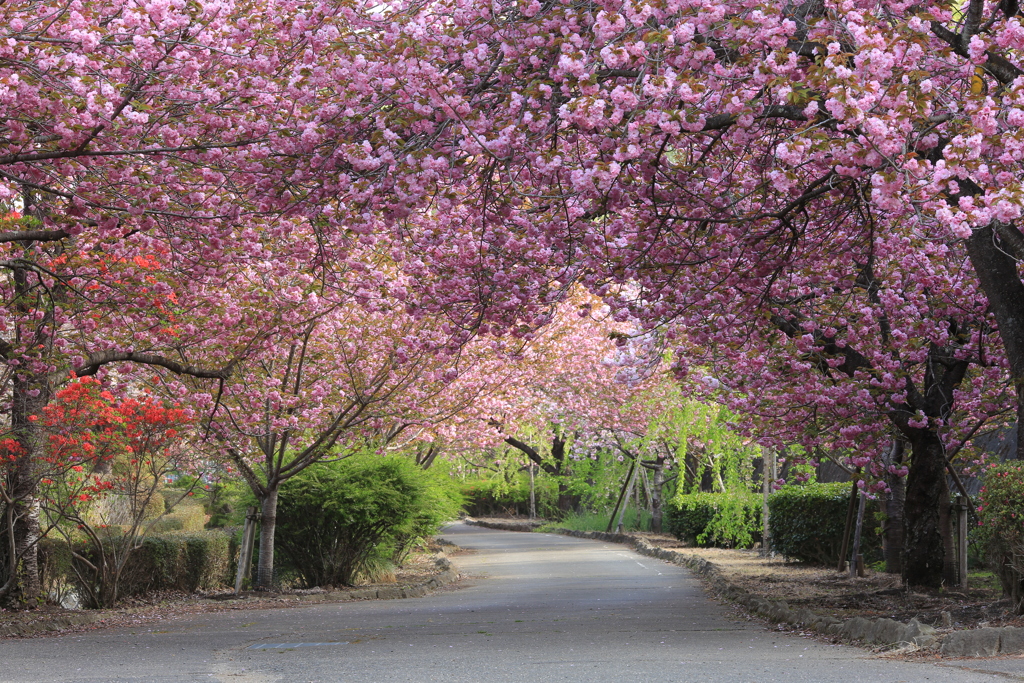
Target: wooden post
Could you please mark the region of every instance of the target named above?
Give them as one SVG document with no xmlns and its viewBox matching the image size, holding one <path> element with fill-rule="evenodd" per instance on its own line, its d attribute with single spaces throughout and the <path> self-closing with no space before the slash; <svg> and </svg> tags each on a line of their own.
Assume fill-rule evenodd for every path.
<svg viewBox="0 0 1024 683">
<path fill-rule="evenodd" d="M 629 498 L 636 480 L 639 456 L 638 455 L 635 461 L 634 459 L 634 465 L 630 479 L 629 478 L 628 488 L 619 512 L 618 522 L 616 528 L 616 533 L 623 533 L 623 523 L 625 511 L 628 505 Z"/>
<path fill-rule="evenodd" d="M 246 514 L 243 532 L 242 544 L 240 550 L 236 575 L 235 590 L 236 595 L 240 593 L 243 584 L 243 580 L 248 576 L 251 566 L 256 524 L 258 519 L 257 508 L 253 507 L 249 507 Z"/>
<path fill-rule="evenodd" d="M 850 571 L 850 577 L 854 578 L 857 574 L 858 557 L 860 556 L 860 547 L 866 496 L 861 493 L 858 504 L 855 530 L 854 532 Z"/>
<path fill-rule="evenodd" d="M 530 490 L 529 495 L 529 519 L 533 521 L 536 517 L 535 481 L 535 464 L 531 460 L 529 463 Z"/>
<path fill-rule="evenodd" d="M 847 515 L 839 557 L 837 571 L 841 573 L 846 570 L 847 554 L 849 550 L 850 539 L 855 517 L 858 490 L 857 481 L 861 468 L 857 468 L 852 481 L 850 497 L 848 507 Z"/>
<path fill-rule="evenodd" d="M 955 499 L 955 504 L 957 528 L 958 587 L 965 590 L 968 586 L 968 529 L 969 505 L 963 496 L 958 495 Z"/>
<path fill-rule="evenodd" d="M 611 533 L 614 525 L 616 516 L 621 506 L 624 506 L 624 500 L 627 496 L 629 484 L 631 483 L 633 474 L 636 466 L 636 460 L 634 459 L 628 472 L 616 504 L 610 516 L 606 531 L 607 533 Z"/>
<path fill-rule="evenodd" d="M 774 469 L 775 457 L 774 452 L 766 447 L 762 452 L 762 491 L 763 495 L 762 514 L 763 527 L 762 534 L 761 555 L 767 558 L 770 554 L 771 540 L 770 533 L 768 500 L 771 490 L 770 473 Z M 769 468 L 769 459 L 770 457 L 773 465 Z"/>
</svg>

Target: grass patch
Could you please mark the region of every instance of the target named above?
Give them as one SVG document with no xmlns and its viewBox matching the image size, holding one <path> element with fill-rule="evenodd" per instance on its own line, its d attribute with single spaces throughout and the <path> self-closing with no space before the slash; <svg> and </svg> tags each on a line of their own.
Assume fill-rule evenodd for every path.
<svg viewBox="0 0 1024 683">
<path fill-rule="evenodd" d="M 991 593 L 997 600 L 1003 591 L 998 577 L 992 571 L 985 569 L 973 569 L 968 571 L 968 578 L 967 583 L 969 591 L 974 592 L 982 592 Z"/>
</svg>

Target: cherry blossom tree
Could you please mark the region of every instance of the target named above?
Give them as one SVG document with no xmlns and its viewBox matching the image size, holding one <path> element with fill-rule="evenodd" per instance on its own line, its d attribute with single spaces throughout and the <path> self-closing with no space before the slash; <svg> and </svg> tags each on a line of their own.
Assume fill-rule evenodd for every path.
<svg viewBox="0 0 1024 683">
<path fill-rule="evenodd" d="M 10 434 L 19 442 L 18 457 L 5 469 L 28 598 L 39 592 L 34 548 L 38 535 L 35 462 L 42 454 L 42 436 L 34 422 L 73 369 L 87 376 L 110 364 L 143 364 L 173 373 L 222 382 L 272 323 L 278 305 L 266 306 L 227 284 L 252 272 L 288 270 L 299 259 L 305 269 L 318 267 L 323 275 L 341 261 L 352 234 L 339 207 L 361 199 L 347 185 L 369 170 L 358 133 L 349 131 L 356 157 L 333 142 L 330 129 L 358 119 L 343 115 L 346 100 L 368 86 L 364 80 L 343 75 L 355 68 L 342 34 L 359 27 L 346 2 L 276 2 L 256 18 L 244 2 L 184 3 L 138 0 L 57 3 L 46 0 L 25 0 L 0 6 L 3 28 L 0 101 L 4 114 L 0 137 L 0 207 L 5 215 L 0 240 L 4 308 L 0 314 L 0 353 Z M 196 348 L 230 343 L 216 338 L 248 324 L 252 333 L 229 353 L 220 353 L 223 365 L 207 366 Z"/>
<path fill-rule="evenodd" d="M 265 344 L 242 360 L 216 396 L 197 394 L 207 427 L 217 448 L 244 478 L 262 506 L 257 587 L 264 590 L 273 586 L 274 542 L 278 496 L 281 484 L 320 460 L 343 458 L 357 452 L 384 448 L 407 429 L 444 418 L 433 411 L 447 404 L 441 397 L 457 375 L 450 332 L 433 316 L 410 316 L 403 306 L 395 306 L 387 299 L 354 296 L 335 303 L 309 290 L 301 307 L 294 312 L 303 318 L 288 326 L 280 326 Z M 393 288 L 396 279 L 381 285 Z"/>
<path fill-rule="evenodd" d="M 413 79 L 395 79 L 388 121 L 397 127 L 429 118 L 443 220 L 426 225 L 429 212 L 403 217 L 396 234 L 432 257 L 421 267 L 451 274 L 444 287 L 426 293 L 438 309 L 455 302 L 478 319 L 509 328 L 544 319 L 545 307 L 577 280 L 654 328 L 674 320 L 688 330 L 701 330 L 703 304 L 715 304 L 714 323 L 734 332 L 734 344 L 742 345 L 754 327 L 793 352 L 787 375 L 812 378 L 820 365 L 868 385 L 851 391 L 866 411 L 861 426 L 821 423 L 809 433 L 826 443 L 894 428 L 914 446 L 908 494 L 932 510 L 908 519 L 907 547 L 923 559 L 906 563 L 906 581 L 933 585 L 941 581 L 941 524 L 934 519 L 944 498 L 942 433 L 955 442 L 978 419 L 1001 415 L 1006 366 L 1020 387 L 1019 302 L 1023 290 L 1009 244 L 1022 241 L 1011 224 L 1020 214 L 1016 126 L 1020 21 L 995 2 L 914 3 L 856 0 L 794 2 L 768 6 L 747 2 L 609 2 L 580 4 L 512 2 L 479 6 L 458 2 L 396 7 L 380 30 L 400 46 L 387 63 L 394 74 L 430 59 L 437 69 L 426 88 Z M 845 338 L 868 315 L 877 315 L 870 340 Z M 881 437 L 857 445 L 873 457 L 889 451 Z M 831 298 L 833 323 L 807 313 Z M 882 416 L 871 404 L 886 390 L 893 414 Z M 403 135 L 388 146 L 401 169 Z M 413 45 L 410 36 L 423 35 L 433 25 L 437 38 Z M 888 347 L 886 362 L 865 346 Z M 982 411 L 953 427 L 960 412 Z M 830 286 L 857 296 L 833 298 Z M 965 253 L 978 278 L 963 271 Z M 753 351 L 734 361 L 758 362 Z"/>
</svg>

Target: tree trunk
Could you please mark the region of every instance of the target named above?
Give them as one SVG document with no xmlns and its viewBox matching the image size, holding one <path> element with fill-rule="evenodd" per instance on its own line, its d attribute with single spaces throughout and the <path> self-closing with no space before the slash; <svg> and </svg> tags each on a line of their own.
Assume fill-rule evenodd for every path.
<svg viewBox="0 0 1024 683">
<path fill-rule="evenodd" d="M 902 574 L 902 561 L 904 522 L 904 509 L 906 489 L 906 478 L 886 473 L 885 479 L 890 491 L 888 498 L 881 501 L 882 511 L 885 516 L 883 534 L 884 556 L 886 566 L 885 573 Z M 903 440 L 896 440 L 888 460 L 887 465 L 899 466 L 903 464 L 905 447 Z"/>
<path fill-rule="evenodd" d="M 268 485 L 266 492 L 261 501 L 260 542 L 256 586 L 256 590 L 266 591 L 274 589 L 274 541 L 276 526 L 276 514 L 278 499 L 279 483 Z"/>
<path fill-rule="evenodd" d="M 11 417 L 12 429 L 22 451 L 11 470 L 10 489 L 15 517 L 14 532 L 16 556 L 20 558 L 16 571 L 20 572 L 20 602 L 27 603 L 38 600 L 41 593 L 38 557 L 38 544 L 40 537 L 40 507 L 37 499 L 38 477 L 37 466 L 43 455 L 43 436 L 37 418 L 50 398 L 46 378 L 32 377 L 28 380 L 15 378 L 13 383 L 13 396 Z"/>
<path fill-rule="evenodd" d="M 431 467 L 433 463 L 442 449 L 437 442 L 432 442 L 427 446 L 419 445 L 415 454 L 416 462 L 422 469 L 427 470 Z"/>
<path fill-rule="evenodd" d="M 697 470 L 698 462 L 697 458 L 688 449 L 681 464 L 684 472 L 683 485 L 683 493 L 692 493 L 697 480 Z"/>
<path fill-rule="evenodd" d="M 967 242 L 967 249 L 972 265 L 998 324 L 1000 338 L 1006 353 L 1017 397 L 1017 443 L 1016 458 L 1024 461 L 1024 285 L 1021 281 L 1016 260 L 996 244 L 993 227 L 987 226 L 975 230 Z"/>
<path fill-rule="evenodd" d="M 942 446 L 937 434 L 929 430 L 919 430 L 911 440 L 911 462 L 906 487 L 904 529 L 904 550 L 902 572 L 903 581 L 905 585 L 939 588 L 943 581 L 946 561 L 945 538 L 952 533 L 948 511 L 950 501 Z"/>
</svg>

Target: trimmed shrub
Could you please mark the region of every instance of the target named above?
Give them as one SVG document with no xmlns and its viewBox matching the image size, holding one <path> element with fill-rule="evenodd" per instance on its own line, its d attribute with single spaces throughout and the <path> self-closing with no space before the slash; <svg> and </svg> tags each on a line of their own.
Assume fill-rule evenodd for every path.
<svg viewBox="0 0 1024 683">
<path fill-rule="evenodd" d="M 979 539 L 984 547 L 989 566 L 999 578 L 1004 594 L 1012 600 L 1017 612 L 1021 611 L 1024 598 L 1024 465 L 1017 463 L 1005 463 L 988 469 L 984 475 L 984 484 L 981 490 Z"/>
<path fill-rule="evenodd" d="M 143 538 L 140 545 L 129 554 L 118 580 L 116 593 L 119 599 L 140 595 L 159 590 L 177 590 L 187 592 L 214 588 L 230 582 L 231 559 L 230 552 L 230 534 L 220 530 L 155 534 Z M 75 572 L 70 550 L 67 542 L 46 539 L 40 544 L 43 560 L 43 580 L 51 593 L 63 591 L 65 586 L 73 586 L 86 607 L 95 607 L 89 603 L 89 595 L 96 595 L 96 587 L 91 591 L 80 582 L 95 574 L 79 565 L 80 572 Z M 81 539 L 75 542 L 74 549 L 77 554 L 94 564 L 99 558 L 94 546 Z M 120 530 L 111 528 L 111 541 L 116 541 Z"/>
<path fill-rule="evenodd" d="M 151 572 L 152 581 L 146 590 L 171 589 L 192 592 L 202 589 L 209 589 L 222 585 L 230 580 L 231 558 L 230 553 L 230 535 L 219 530 L 204 531 L 184 531 L 153 535 L 144 539 L 135 559 L 137 563 L 136 573 L 145 575 Z"/>
<path fill-rule="evenodd" d="M 695 493 L 676 496 L 668 506 L 663 523 L 666 530 L 685 542 L 704 547 L 749 547 L 761 537 L 761 504 L 756 495 L 741 491 L 728 493 Z"/>
<path fill-rule="evenodd" d="M 440 524 L 457 513 L 459 504 L 451 487 L 443 488 L 409 459 L 366 454 L 347 458 L 338 462 L 311 466 L 282 485 L 279 501 L 275 548 L 280 551 L 280 568 L 294 573 L 308 587 L 328 585 L 351 585 L 371 557 L 379 557 L 382 545 L 392 557 L 413 538 L 435 532 Z"/>
<path fill-rule="evenodd" d="M 838 564 L 847 514 L 851 487 L 849 483 L 813 483 L 805 485 L 786 486 L 769 496 L 769 525 L 772 549 L 790 560 L 825 565 Z M 867 510 L 864 519 L 861 540 L 862 553 L 871 561 L 881 557 L 881 538 L 878 533 L 878 520 Z"/>
</svg>

